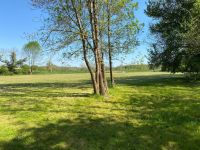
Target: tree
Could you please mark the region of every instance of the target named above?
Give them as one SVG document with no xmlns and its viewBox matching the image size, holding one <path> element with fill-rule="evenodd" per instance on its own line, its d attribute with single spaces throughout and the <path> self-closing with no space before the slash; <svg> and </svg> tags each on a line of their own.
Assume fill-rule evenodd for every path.
<svg viewBox="0 0 200 150">
<path fill-rule="evenodd" d="M 188 25 L 188 29 L 189 28 L 186 33 L 182 33 L 183 38 L 186 46 L 190 51 L 191 53 L 195 54 L 199 54 L 200 52 L 200 0 L 196 0 L 196 3 L 195 1 L 194 6 L 190 14 L 191 15 L 189 23 L 185 24 L 184 22 L 183 26 L 184 26 Z"/>
<path fill-rule="evenodd" d="M 22 66 L 23 64 L 26 60 L 26 58 L 17 60 L 16 55 L 16 53 L 15 52 L 11 52 L 10 56 L 10 60 L 5 60 L 1 58 L 0 57 L 0 61 L 6 65 L 8 69 L 9 72 L 16 74 L 17 72 L 17 68 Z"/>
<path fill-rule="evenodd" d="M 136 36 L 139 31 L 141 26 L 142 26 L 139 22 L 135 17 L 134 10 L 138 7 L 138 3 L 131 0 L 125 0 L 127 1 L 121 0 L 107 0 L 103 3 L 104 7 L 101 10 L 105 12 L 102 12 L 102 16 L 101 32 L 106 34 L 104 35 L 106 36 L 102 36 L 102 40 L 104 47 L 103 46 L 106 55 L 107 54 L 108 55 L 110 72 L 110 79 L 112 87 L 114 84 L 113 69 L 113 57 L 118 54 L 126 54 L 129 52 L 131 52 L 138 43 Z"/>
<path fill-rule="evenodd" d="M 87 0 L 83 1 L 75 0 L 61 0 L 57 1 L 41 0 L 32 0 L 32 4 L 36 7 L 41 9 L 47 12 L 49 16 L 45 21 L 45 23 L 41 39 L 46 46 L 50 47 L 50 49 L 55 51 L 59 50 L 63 50 L 68 57 L 76 56 L 77 54 L 82 56 L 88 69 L 90 74 L 94 92 L 96 94 L 105 95 L 108 93 L 108 89 L 107 82 L 105 74 L 104 61 L 105 49 L 106 45 L 105 38 L 107 34 L 107 12 L 102 8 L 106 8 L 107 4 L 105 0 Z M 124 13 L 125 15 L 127 5 L 130 1 L 119 0 L 114 8 L 118 8 L 116 12 L 119 19 L 118 13 L 122 10 L 121 15 Z M 117 39 L 116 37 L 115 45 L 119 45 L 117 41 L 122 45 L 122 41 L 125 41 L 125 35 L 123 38 Z M 121 25 L 129 21 L 122 17 L 121 20 Z M 112 29 L 119 28 L 120 25 L 116 26 L 112 21 Z M 95 68 L 91 67 L 91 64 L 95 64 Z M 118 32 L 121 36 L 123 32 Z M 112 14 L 111 18 L 114 18 L 114 15 Z M 122 47 L 118 46 L 118 50 Z M 131 26 L 126 26 L 126 29 Z M 114 42 L 114 35 L 112 39 Z M 116 34 L 117 34 L 117 30 L 115 30 Z M 128 43 L 125 44 L 128 46 Z"/>
<path fill-rule="evenodd" d="M 35 64 L 35 62 L 39 55 L 42 49 L 40 45 L 37 41 L 32 41 L 28 42 L 28 43 L 24 45 L 23 49 L 26 54 L 28 58 L 30 69 L 30 73 L 31 75 L 33 71 L 33 67 Z"/>
<path fill-rule="evenodd" d="M 161 1 L 153 0 L 149 0 L 148 4 L 147 5 L 146 14 L 156 20 L 150 27 L 151 31 L 155 36 L 156 42 L 152 44 L 152 47 L 150 51 L 150 63 L 152 67 L 157 67 L 161 65 L 163 71 L 170 71 L 176 73 L 174 72 L 180 71 L 181 64 L 184 57 L 187 52 L 188 48 L 186 48 L 186 44 L 182 34 L 187 32 L 189 29 L 189 23 L 191 19 L 191 13 L 194 6 L 194 4 L 196 0 L 165 0 Z"/>
<path fill-rule="evenodd" d="M 200 71 L 200 0 L 196 0 L 194 4 L 194 6 L 191 12 L 191 18 L 188 24 L 183 24 L 184 26 L 188 25 L 188 29 L 189 28 L 187 32 L 181 34 L 184 40 L 185 46 L 185 53 L 184 58 L 182 62 L 183 63 L 182 67 L 183 67 L 182 69 L 187 72 L 194 73 L 198 74 Z"/>
<path fill-rule="evenodd" d="M 51 59 L 49 59 L 46 66 L 48 71 L 51 72 L 53 72 L 53 68 L 54 64 L 52 63 Z"/>
<path fill-rule="evenodd" d="M 67 0 L 69 1 L 63 0 L 56 1 L 42 0 L 32 0 L 33 6 L 40 8 L 47 11 L 49 16 L 45 22 L 47 23 L 44 30 L 44 37 L 42 38 L 44 43 L 53 49 L 56 50 L 66 49 L 67 53 L 70 55 L 77 53 L 82 53 L 83 58 L 90 73 L 94 92 L 96 94 L 107 95 L 107 90 L 105 82 L 107 80 L 104 78 L 102 64 L 104 63 L 102 58 L 101 51 L 99 47 L 99 29 L 98 6 L 99 3 L 95 0 L 80 1 L 76 0 Z M 92 56 L 95 61 L 95 74 L 91 68 L 89 58 L 88 60 L 88 55 Z M 71 49 L 67 49 L 68 46 Z M 81 47 L 78 46 L 81 45 Z"/>
</svg>

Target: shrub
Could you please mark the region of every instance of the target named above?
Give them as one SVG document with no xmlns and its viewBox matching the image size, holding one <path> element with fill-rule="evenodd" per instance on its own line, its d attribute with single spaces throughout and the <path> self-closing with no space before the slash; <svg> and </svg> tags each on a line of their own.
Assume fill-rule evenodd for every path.
<svg viewBox="0 0 200 150">
<path fill-rule="evenodd" d="M 36 71 L 40 68 L 36 65 L 33 65 L 32 68 L 32 70 Z"/>
<path fill-rule="evenodd" d="M 9 71 L 7 67 L 5 66 L 1 66 L 0 69 L 0 74 L 4 75 L 8 75 L 9 73 Z"/>
<path fill-rule="evenodd" d="M 22 75 L 23 74 L 29 74 L 30 72 L 30 67 L 27 65 L 23 65 L 21 68 Z"/>
</svg>

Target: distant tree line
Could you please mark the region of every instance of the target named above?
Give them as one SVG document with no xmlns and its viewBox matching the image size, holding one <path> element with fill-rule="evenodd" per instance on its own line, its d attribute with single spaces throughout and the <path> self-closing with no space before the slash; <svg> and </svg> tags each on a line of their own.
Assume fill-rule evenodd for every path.
<svg viewBox="0 0 200 150">
<path fill-rule="evenodd" d="M 39 74 L 61 74 L 84 73 L 88 73 L 88 71 L 86 67 L 71 67 L 59 66 L 55 65 L 51 62 L 46 62 L 48 63 L 44 66 L 39 66 L 35 65 L 31 66 L 22 62 L 24 63 L 22 63 L 15 65 L 17 63 L 11 63 L 11 65 L 7 66 L 8 65 L 4 63 L 4 64 L 0 66 L 0 75 L 13 75 L 15 74 L 20 75 Z M 114 67 L 113 66 L 113 71 L 118 72 L 139 72 L 152 71 L 151 69 L 150 71 L 149 65 L 145 64 L 135 64 L 131 65 L 122 65 Z M 109 66 L 105 66 L 105 72 L 109 74 L 110 70 Z M 153 71 L 160 71 L 160 68 L 157 69 Z M 11 53 L 16 55 L 15 52 L 13 52 Z M 30 68 L 32 71 L 32 73 L 30 73 Z"/>
<path fill-rule="evenodd" d="M 153 71 L 160 71 L 160 68 L 153 70 L 150 69 L 148 64 L 133 64 L 131 65 L 124 65 L 118 66 L 113 68 L 113 70 L 119 72 L 117 71 L 122 72 L 138 72 Z"/>
</svg>

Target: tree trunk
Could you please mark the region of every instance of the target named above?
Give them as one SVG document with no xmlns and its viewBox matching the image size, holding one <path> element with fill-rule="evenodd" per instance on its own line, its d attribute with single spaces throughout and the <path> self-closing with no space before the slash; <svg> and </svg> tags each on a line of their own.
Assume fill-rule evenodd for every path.
<svg viewBox="0 0 200 150">
<path fill-rule="evenodd" d="M 107 82 L 105 68 L 104 61 L 102 61 L 101 67 L 103 76 L 103 80 L 105 87 L 107 94 L 108 92 L 108 83 Z M 101 55 L 101 59 L 104 60 L 104 56 L 103 45 L 103 37 L 101 33 L 102 33 L 100 29 L 99 38 L 100 36 L 100 48 L 102 51 Z"/>
<path fill-rule="evenodd" d="M 103 79 L 106 91 L 107 93 L 108 91 L 108 86 L 106 77 L 105 68 L 104 62 L 102 62 L 102 69 Z M 104 58 L 103 52 L 102 51 L 102 61 Z"/>
<path fill-rule="evenodd" d="M 30 74 L 34 73 L 33 72 L 33 66 L 31 64 L 30 69 Z"/>
<path fill-rule="evenodd" d="M 90 22 L 92 34 L 93 43 L 94 48 L 96 46 L 96 41 L 94 40 L 95 38 L 94 27 L 94 23 L 93 8 L 93 4 L 91 0 L 89 0 L 88 3 L 88 10 L 90 17 Z M 93 48 L 93 50 L 95 61 L 95 79 L 97 87 L 98 93 L 99 91 L 100 86 L 99 83 L 99 66 L 97 55 L 98 55 L 96 50 L 97 49 Z"/>
<path fill-rule="evenodd" d="M 107 93 L 107 92 L 104 82 L 104 78 L 102 68 L 103 60 L 101 55 L 101 51 L 99 47 L 99 31 L 98 24 L 97 9 L 97 4 L 96 0 L 93 0 L 92 3 L 92 9 L 91 9 L 93 12 L 92 18 L 94 25 L 94 39 L 93 39 L 95 44 L 94 46 L 94 50 L 97 56 L 97 61 L 98 59 L 97 63 L 99 76 L 99 86 L 100 90 L 99 91 L 101 95 L 106 95 Z"/>
<path fill-rule="evenodd" d="M 82 25 L 81 18 L 77 11 L 76 6 L 75 8 L 74 2 L 75 1 L 71 0 L 72 5 L 75 12 L 76 17 L 78 24 L 79 29 L 80 31 L 80 35 L 82 42 L 83 52 L 84 56 L 84 60 L 89 71 L 91 77 L 93 88 L 94 94 L 99 94 L 98 86 L 96 81 L 92 70 L 90 66 L 89 62 L 87 58 L 87 54 L 86 41 L 87 37 L 85 33 Z"/>
<path fill-rule="evenodd" d="M 110 38 L 111 37 L 110 24 L 110 4 L 109 0 L 108 0 L 107 5 L 107 14 L 108 14 L 107 18 L 107 22 L 108 24 L 107 28 L 108 32 L 107 30 L 108 34 L 108 44 L 109 58 L 109 63 L 110 77 L 111 86 L 114 86 L 113 72 L 112 65 L 112 50 Z"/>
<path fill-rule="evenodd" d="M 88 60 L 87 57 L 87 53 L 86 44 L 85 40 L 82 40 L 83 49 L 84 59 L 85 62 L 90 74 L 92 82 L 94 94 L 99 94 L 99 93 L 95 79 L 94 75 Z"/>
<path fill-rule="evenodd" d="M 101 51 L 99 47 L 99 30 L 98 26 L 97 9 L 97 4 L 96 0 L 88 0 L 88 8 L 90 19 L 91 29 L 92 33 L 93 47 L 93 51 L 95 59 L 96 69 L 95 75 L 96 79 L 96 83 L 98 88 L 97 90 L 98 90 L 100 95 L 106 95 L 107 93 L 106 87 L 105 86 L 104 77 L 102 69 L 103 58 L 102 60 L 101 55 Z"/>
<path fill-rule="evenodd" d="M 90 21 L 92 34 L 93 46 L 93 50 L 95 61 L 96 67 L 95 78 L 89 63 L 89 62 L 87 59 L 87 54 L 86 39 L 88 38 L 86 34 L 82 25 L 81 18 L 80 14 L 78 13 L 77 9 L 73 0 L 71 0 L 72 6 L 74 10 L 78 25 L 80 31 L 80 35 L 82 42 L 84 57 L 85 62 L 90 73 L 93 85 L 94 93 L 95 94 L 105 95 L 107 94 L 107 90 L 105 86 L 105 78 L 103 74 L 104 65 L 101 64 L 103 64 L 103 60 L 101 54 L 101 52 L 99 48 L 99 32 L 97 14 L 97 7 L 96 0 L 88 0 L 88 9 L 90 16 Z"/>
</svg>

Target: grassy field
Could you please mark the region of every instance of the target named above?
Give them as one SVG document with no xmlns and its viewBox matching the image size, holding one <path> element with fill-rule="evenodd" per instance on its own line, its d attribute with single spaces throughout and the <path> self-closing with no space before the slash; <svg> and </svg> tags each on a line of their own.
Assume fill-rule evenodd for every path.
<svg viewBox="0 0 200 150">
<path fill-rule="evenodd" d="M 179 75 L 172 75 L 165 73 L 119 73 L 115 74 L 117 84 L 116 88 L 110 90 L 110 95 L 105 98 L 93 96 L 88 74 L 35 75 L 29 76 L 5 76 L 0 77 L 0 150 L 63 150 L 67 149 L 72 150 L 159 150 L 200 150 L 200 82 L 187 82 Z"/>
</svg>

